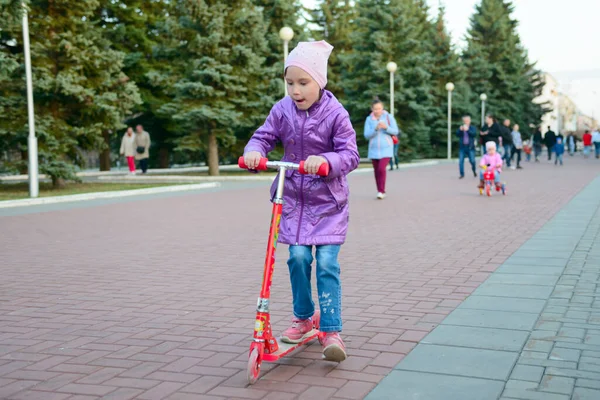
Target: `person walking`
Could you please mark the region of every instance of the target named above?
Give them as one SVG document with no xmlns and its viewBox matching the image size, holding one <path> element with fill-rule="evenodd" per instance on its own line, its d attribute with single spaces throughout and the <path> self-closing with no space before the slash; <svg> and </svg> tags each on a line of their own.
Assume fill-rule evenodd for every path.
<svg viewBox="0 0 600 400">
<path fill-rule="evenodd" d="M 135 155 L 135 137 L 133 133 L 133 129 L 130 127 L 128 127 L 126 132 L 123 136 L 120 148 L 120 154 L 126 157 L 129 169 L 129 175 L 135 175 L 136 171 L 135 163 L 134 159 Z"/>
<path fill-rule="evenodd" d="M 521 164 L 520 166 L 521 160 L 521 156 L 523 145 L 521 134 L 519 131 L 519 125 L 515 124 L 511 133 L 513 142 L 512 152 L 510 157 L 511 161 L 515 154 L 517 155 L 516 168 L 513 165 L 512 169 L 522 169 Z"/>
<path fill-rule="evenodd" d="M 394 168 L 394 163 L 397 171 L 399 168 L 399 159 L 398 154 L 400 142 L 399 144 L 399 138 L 402 134 L 402 130 L 398 127 L 398 135 L 394 135 L 392 136 L 393 146 L 393 153 L 392 158 L 391 158 L 389 163 L 391 172 Z"/>
<path fill-rule="evenodd" d="M 563 155 L 565 151 L 565 146 L 563 142 L 563 138 L 557 137 L 557 142 L 555 146 L 555 153 L 556 155 L 554 164 L 557 165 L 558 162 L 560 162 L 560 166 L 564 165 L 563 164 Z"/>
<path fill-rule="evenodd" d="M 550 164 L 552 157 L 552 155 L 554 151 L 554 147 L 556 144 L 556 136 L 555 132 L 552 131 L 550 126 L 548 126 L 548 130 L 545 135 L 544 138 L 544 144 L 546 145 L 548 152 L 548 161 Z"/>
<path fill-rule="evenodd" d="M 142 173 L 146 174 L 148 168 L 149 150 L 151 143 L 150 137 L 149 133 L 144 130 L 142 125 L 137 125 L 136 128 L 135 142 L 136 150 L 135 159 L 140 162 L 140 168 L 142 169 Z"/>
<path fill-rule="evenodd" d="M 387 166 L 393 155 L 393 141 L 392 136 L 397 136 L 399 132 L 396 122 L 393 116 L 384 110 L 384 105 L 377 97 L 372 103 L 371 108 L 372 112 L 366 119 L 364 127 L 364 137 L 369 140 L 368 157 L 372 161 L 377 189 L 377 199 L 384 199 L 386 196 L 386 176 Z"/>
<path fill-rule="evenodd" d="M 542 150 L 543 137 L 542 136 L 541 129 L 538 127 L 535 132 L 532 139 L 534 156 L 535 162 L 539 162 L 539 158 L 541 154 Z"/>
<path fill-rule="evenodd" d="M 595 150 L 595 155 L 596 159 L 600 159 L 600 132 L 597 127 L 592 133 L 592 140 Z"/>
<path fill-rule="evenodd" d="M 475 150 L 475 143 L 477 132 L 475 127 L 471 123 L 471 118 L 468 114 L 462 117 L 463 124 L 459 128 L 456 133 L 459 140 L 459 179 L 464 179 L 464 163 L 465 157 L 468 157 L 474 177 L 477 177 L 476 169 Z"/>
<path fill-rule="evenodd" d="M 570 156 L 573 156 L 576 150 L 576 147 L 577 139 L 573 132 L 572 132 L 568 135 L 567 140 L 567 144 Z"/>
<path fill-rule="evenodd" d="M 502 134 L 500 127 L 496 119 L 492 114 L 488 114 L 485 119 L 485 123 L 481 129 L 480 134 L 480 140 L 484 145 L 482 149 L 482 155 L 486 153 L 487 146 L 486 143 L 490 141 L 494 142 L 498 147 L 499 143 L 499 139 Z"/>
<path fill-rule="evenodd" d="M 584 134 L 582 139 L 584 148 L 583 151 L 584 158 L 588 158 L 589 155 L 591 150 L 592 144 L 592 136 L 589 131 L 590 130 L 586 130 Z"/>
<path fill-rule="evenodd" d="M 505 119 L 501 128 L 502 136 L 502 143 L 504 151 L 503 158 L 506 164 L 507 168 L 511 168 L 511 160 L 513 144 L 512 136 L 512 132 L 510 126 L 511 121 L 509 119 Z"/>
</svg>

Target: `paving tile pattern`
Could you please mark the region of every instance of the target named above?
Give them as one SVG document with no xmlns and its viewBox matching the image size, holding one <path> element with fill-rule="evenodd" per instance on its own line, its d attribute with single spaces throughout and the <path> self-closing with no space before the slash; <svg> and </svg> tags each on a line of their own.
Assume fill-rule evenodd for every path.
<svg viewBox="0 0 600 400">
<path fill-rule="evenodd" d="M 549 264 L 537 283 L 531 254 L 511 255 L 598 174 L 591 163 L 568 158 L 564 168 L 543 164 L 525 164 L 525 170 L 505 172 L 510 195 L 482 198 L 477 194 L 474 180 L 458 180 L 455 164 L 390 172 L 387 200 L 376 201 L 374 178 L 368 174 L 351 176 L 351 229 L 340 259 L 342 265 L 344 336 L 351 357 L 340 365 L 321 361 L 320 348 L 316 343 L 277 363 L 263 365 L 263 378 L 251 388 L 246 385 L 245 371 L 270 215 L 267 183 L 205 193 L 149 198 L 134 202 L 109 202 L 0 218 L 0 398 L 5 399 L 310 399 L 363 399 L 403 359 L 418 366 L 409 353 L 421 342 L 422 349 L 444 348 L 447 356 L 436 361 L 437 374 L 450 367 L 448 357 L 463 357 L 476 363 L 442 384 L 447 386 L 459 378 L 469 388 L 461 399 L 473 398 L 472 392 L 505 390 L 497 383 L 506 376 L 481 361 L 492 360 L 498 365 L 517 365 L 520 376 L 540 378 L 557 397 L 550 375 L 573 383 L 574 392 L 586 397 L 595 390 L 594 343 L 587 340 L 598 317 L 590 309 L 595 303 L 592 271 L 586 272 L 584 282 L 560 275 L 569 259 L 560 256 L 564 246 L 580 243 L 564 239 L 547 251 Z M 489 277 L 509 256 L 505 279 L 488 281 L 480 294 L 468 299 L 460 317 L 473 323 L 452 322 L 443 326 L 469 338 L 486 337 L 470 348 L 441 337 L 427 343 L 426 336 Z M 289 323 L 291 297 L 285 262 L 286 247 L 279 247 L 271 309 L 276 333 Z M 514 350 L 535 340 L 526 336 L 534 316 L 545 308 L 544 296 L 558 296 L 536 337 L 541 354 L 558 354 L 551 367 L 527 363 Z M 495 306 L 498 319 L 516 311 L 510 320 L 519 327 L 513 335 L 501 336 L 495 318 L 478 318 L 477 311 Z M 497 300 L 505 288 L 515 288 L 513 275 L 527 272 L 526 301 Z M 407 375 L 397 382 L 416 384 L 421 380 Z M 565 340 L 555 343 L 544 335 L 559 333 Z M 488 237 L 490 220 L 495 222 L 494 237 Z M 577 296 L 565 297 L 573 287 L 579 288 Z M 529 380 L 524 381 L 516 390 L 528 390 Z M 555 277 L 562 279 L 557 289 L 551 289 Z M 579 305 L 564 309 L 574 297 Z M 585 268 L 581 263 L 567 268 Z"/>
<path fill-rule="evenodd" d="M 600 399 L 600 282 L 600 178 L 597 178 L 500 266 L 482 285 L 419 344 L 369 396 L 368 400 L 387 399 L 426 399 L 430 400 L 489 399 L 559 400 L 580 399 Z"/>
</svg>

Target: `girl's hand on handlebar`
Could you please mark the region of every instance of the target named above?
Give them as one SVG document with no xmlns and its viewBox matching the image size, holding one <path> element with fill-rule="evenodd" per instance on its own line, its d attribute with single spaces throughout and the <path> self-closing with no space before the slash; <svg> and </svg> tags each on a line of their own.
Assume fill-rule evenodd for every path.
<svg viewBox="0 0 600 400">
<path fill-rule="evenodd" d="M 260 162 L 262 157 L 261 153 L 260 153 L 256 151 L 251 151 L 245 154 L 244 155 L 244 163 L 246 164 L 247 168 L 253 170 L 257 168 Z"/>
<path fill-rule="evenodd" d="M 314 156 L 309 156 L 305 162 L 304 163 L 304 168 L 307 174 L 314 175 L 316 175 L 319 168 L 323 163 L 328 163 L 327 159 L 321 156 L 316 156 L 312 155 Z"/>
</svg>

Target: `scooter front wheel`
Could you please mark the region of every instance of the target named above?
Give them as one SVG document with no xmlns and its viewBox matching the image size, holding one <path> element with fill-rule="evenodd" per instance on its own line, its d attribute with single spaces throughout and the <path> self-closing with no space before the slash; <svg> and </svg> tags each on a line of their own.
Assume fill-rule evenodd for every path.
<svg viewBox="0 0 600 400">
<path fill-rule="evenodd" d="M 247 379 L 249 384 L 253 384 L 258 380 L 260 373 L 261 361 L 259 351 L 257 348 L 253 348 L 250 353 L 247 366 Z"/>
</svg>

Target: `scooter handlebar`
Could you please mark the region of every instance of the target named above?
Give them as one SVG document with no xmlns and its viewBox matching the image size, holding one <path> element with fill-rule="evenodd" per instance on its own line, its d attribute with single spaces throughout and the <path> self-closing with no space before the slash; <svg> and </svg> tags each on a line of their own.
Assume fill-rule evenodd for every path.
<svg viewBox="0 0 600 400">
<path fill-rule="evenodd" d="M 321 165 L 317 171 L 316 175 L 323 177 L 325 177 L 329 175 L 329 171 L 330 169 L 329 164 L 330 163 L 326 162 L 322 164 Z M 301 161 L 299 165 L 298 171 L 302 174 L 309 174 L 304 170 L 304 165 L 305 161 Z"/>
<path fill-rule="evenodd" d="M 266 158 L 261 158 L 259 165 L 254 170 L 261 171 L 267 170 L 267 165 L 268 159 Z M 244 158 L 242 155 L 238 160 L 238 166 L 242 169 L 249 169 L 245 163 Z"/>
<path fill-rule="evenodd" d="M 286 162 L 269 161 L 267 158 L 261 158 L 259 165 L 254 169 L 258 171 L 263 171 L 269 168 L 278 169 L 281 167 L 285 167 L 288 169 L 298 170 L 300 174 L 308 175 L 308 174 L 304 168 L 305 161 L 302 161 L 298 164 Z M 321 165 L 317 171 L 316 175 L 320 176 L 325 177 L 329 175 L 330 168 L 327 162 Z M 242 169 L 249 169 L 244 161 L 244 157 L 242 155 L 238 160 L 238 166 Z"/>
</svg>

